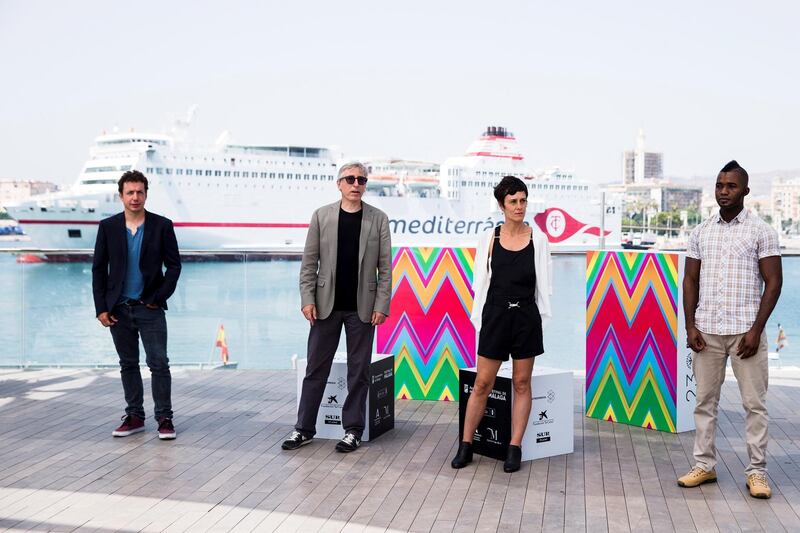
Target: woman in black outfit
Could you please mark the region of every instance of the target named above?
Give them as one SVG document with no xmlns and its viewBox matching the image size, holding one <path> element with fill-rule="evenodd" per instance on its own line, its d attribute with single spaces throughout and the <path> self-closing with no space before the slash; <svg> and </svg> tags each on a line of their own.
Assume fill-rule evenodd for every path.
<svg viewBox="0 0 800 533">
<path fill-rule="evenodd" d="M 524 223 L 528 194 L 527 187 L 521 179 L 507 175 L 494 189 L 494 194 L 505 216 L 505 223 L 494 228 L 481 237 L 475 259 L 473 287 L 475 291 L 473 319 L 479 332 L 477 366 L 477 373 L 473 390 L 467 405 L 462 438 L 457 454 L 451 464 L 453 468 L 463 468 L 472 461 L 472 437 L 483 416 L 487 400 L 502 362 L 512 358 L 513 362 L 512 378 L 515 395 L 512 413 L 512 434 L 503 471 L 512 472 L 519 470 L 521 459 L 521 445 L 531 408 L 531 376 L 535 357 L 544 352 L 542 333 L 542 311 L 549 313 L 549 273 L 545 265 L 549 265 L 549 252 L 546 238 Z M 544 271 L 537 274 L 537 263 Z"/>
</svg>

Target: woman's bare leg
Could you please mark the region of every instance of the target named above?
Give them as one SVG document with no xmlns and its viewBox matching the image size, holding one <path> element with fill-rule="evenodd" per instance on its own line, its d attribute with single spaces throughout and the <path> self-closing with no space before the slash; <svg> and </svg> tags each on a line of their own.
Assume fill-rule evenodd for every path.
<svg viewBox="0 0 800 533">
<path fill-rule="evenodd" d="M 526 359 L 513 359 L 513 366 L 512 377 L 514 392 L 514 399 L 512 407 L 512 432 L 510 444 L 520 446 L 526 429 L 531 409 L 532 401 L 531 378 L 535 358 L 531 357 Z"/>
<path fill-rule="evenodd" d="M 501 361 L 488 358 L 482 356 L 478 356 L 476 377 L 472 393 L 467 403 L 462 439 L 462 442 L 472 443 L 474 433 L 483 417 L 488 397 L 493 387 L 497 373 L 502 362 Z"/>
</svg>

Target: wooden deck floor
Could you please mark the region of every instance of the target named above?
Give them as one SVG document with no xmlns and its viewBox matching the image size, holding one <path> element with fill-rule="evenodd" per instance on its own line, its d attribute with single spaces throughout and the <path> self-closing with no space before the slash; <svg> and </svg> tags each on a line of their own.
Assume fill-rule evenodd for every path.
<svg viewBox="0 0 800 533">
<path fill-rule="evenodd" d="M 294 373 L 283 371 L 175 371 L 173 389 L 178 439 L 170 443 L 157 440 L 151 418 L 146 433 L 115 440 L 109 435 L 121 413 L 121 387 L 117 371 L 65 370 L 12 371 L 0 371 L 0 530 L 128 532 L 137 531 L 588 531 L 800 531 L 800 388 L 791 380 L 771 385 L 769 401 L 772 418 L 769 464 L 774 496 L 769 502 L 749 498 L 742 478 L 746 457 L 743 417 L 735 382 L 725 383 L 720 419 L 718 483 L 688 490 L 677 487 L 675 477 L 690 468 L 693 433 L 674 435 L 586 419 L 581 402 L 575 405 L 575 453 L 528 463 L 515 475 L 503 474 L 501 463 L 481 457 L 473 466 L 456 472 L 448 466 L 456 445 L 458 419 L 456 403 L 398 401 L 396 429 L 351 454 L 335 454 L 332 441 L 317 441 L 293 453 L 280 451 L 280 443 L 291 429 L 295 411 Z M 582 398 L 582 380 L 575 379 L 576 398 Z"/>
</svg>

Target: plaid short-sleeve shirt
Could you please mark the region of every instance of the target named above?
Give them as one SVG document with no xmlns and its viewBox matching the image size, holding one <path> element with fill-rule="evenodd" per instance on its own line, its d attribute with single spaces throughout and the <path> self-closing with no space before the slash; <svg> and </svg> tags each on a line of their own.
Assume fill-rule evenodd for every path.
<svg viewBox="0 0 800 533">
<path fill-rule="evenodd" d="M 777 232 L 758 217 L 744 208 L 732 221 L 726 222 L 717 213 L 697 226 L 690 236 L 687 248 L 687 256 L 701 261 L 698 305 L 695 316 L 696 327 L 703 333 L 721 335 L 741 334 L 748 331 L 755 321 L 763 290 L 763 283 L 758 264 L 760 259 L 771 256 L 781 256 Z"/>
</svg>

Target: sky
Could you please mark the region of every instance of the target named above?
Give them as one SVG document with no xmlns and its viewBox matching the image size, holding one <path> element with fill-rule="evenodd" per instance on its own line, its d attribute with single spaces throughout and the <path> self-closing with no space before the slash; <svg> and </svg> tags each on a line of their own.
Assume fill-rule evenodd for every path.
<svg viewBox="0 0 800 533">
<path fill-rule="evenodd" d="M 648 149 L 664 152 L 665 174 L 680 177 L 711 177 L 733 157 L 752 173 L 800 167 L 797 130 L 800 123 L 800 4 L 795 2 L 693 1 L 510 1 L 506 2 L 438 1 L 371 2 L 143 1 L 132 2 L 0 0 L 0 178 L 44 179 L 68 184 L 76 179 L 95 137 L 105 130 L 163 131 L 192 105 L 199 106 L 191 133 L 197 141 L 211 143 L 226 129 L 237 142 L 337 146 L 349 157 L 388 156 L 437 161 L 459 154 L 489 125 L 505 126 L 515 134 L 532 169 L 560 165 L 582 178 L 603 182 L 620 180 L 621 152 L 634 147 L 638 128 L 645 129 Z"/>
</svg>

